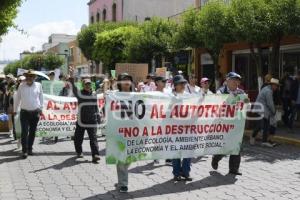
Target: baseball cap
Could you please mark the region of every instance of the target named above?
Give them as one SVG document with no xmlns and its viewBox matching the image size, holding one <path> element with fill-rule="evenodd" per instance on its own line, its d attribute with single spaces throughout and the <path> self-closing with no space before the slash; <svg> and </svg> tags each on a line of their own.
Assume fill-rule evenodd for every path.
<svg viewBox="0 0 300 200">
<path fill-rule="evenodd" d="M 234 72 L 229 72 L 226 77 L 228 79 L 242 79 L 242 78 L 238 73 Z"/>
<path fill-rule="evenodd" d="M 201 79 L 200 83 L 204 83 L 205 82 L 210 81 L 210 79 L 205 77 Z"/>
<path fill-rule="evenodd" d="M 173 83 L 174 85 L 182 83 L 187 83 L 187 80 L 181 75 L 176 75 L 173 79 Z"/>
</svg>

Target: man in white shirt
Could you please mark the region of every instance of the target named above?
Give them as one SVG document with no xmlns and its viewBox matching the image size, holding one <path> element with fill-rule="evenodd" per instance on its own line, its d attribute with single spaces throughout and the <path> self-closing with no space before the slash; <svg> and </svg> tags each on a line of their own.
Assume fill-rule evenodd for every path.
<svg viewBox="0 0 300 200">
<path fill-rule="evenodd" d="M 196 85 L 197 81 L 197 79 L 195 75 L 190 75 L 189 78 L 189 84 L 186 84 L 186 88 L 185 91 L 191 94 L 199 94 L 201 89 L 200 87 Z"/>
<path fill-rule="evenodd" d="M 34 71 L 30 70 L 24 74 L 26 81 L 21 83 L 18 89 L 14 103 L 14 113 L 15 115 L 20 105 L 20 112 L 21 132 L 21 136 L 22 150 L 23 154 L 22 156 L 25 160 L 28 155 L 32 155 L 32 147 L 34 142 L 37 125 L 39 121 L 40 115 L 42 113 L 43 101 L 43 94 L 42 87 L 40 83 L 35 82 L 36 75 Z"/>
</svg>

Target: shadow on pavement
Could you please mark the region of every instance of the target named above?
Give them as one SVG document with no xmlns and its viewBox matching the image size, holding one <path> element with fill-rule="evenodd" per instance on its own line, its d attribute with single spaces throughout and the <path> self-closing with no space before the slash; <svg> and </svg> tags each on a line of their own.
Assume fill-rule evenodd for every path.
<svg viewBox="0 0 300 200">
<path fill-rule="evenodd" d="M 37 170 L 31 171 L 31 173 L 34 173 L 44 171 L 50 169 L 58 170 L 62 170 L 63 168 L 67 168 L 77 165 L 84 163 L 90 163 L 90 161 L 84 160 L 81 161 L 77 160 L 77 156 L 76 156 L 69 158 L 62 162 L 63 163 L 56 164 L 52 166 L 49 166 L 49 167 Z"/>
<path fill-rule="evenodd" d="M 127 200 L 125 199 L 140 198 L 149 197 L 159 195 L 178 193 L 189 191 L 197 190 L 210 187 L 216 187 L 224 185 L 229 185 L 234 184 L 237 180 L 236 176 L 228 175 L 223 175 L 217 172 L 213 171 L 214 172 L 210 172 L 210 176 L 198 181 L 188 183 L 182 182 L 175 183 L 171 180 L 158 184 L 154 185 L 151 187 L 143 189 L 130 192 L 126 194 L 122 193 L 121 195 L 117 190 L 110 191 L 106 193 L 93 196 L 84 199 L 84 200 L 101 199 L 110 199 L 114 198 Z"/>
<path fill-rule="evenodd" d="M 153 163 L 155 162 L 150 162 L 145 165 L 140 166 L 136 166 L 136 167 L 129 170 L 130 173 L 134 173 L 138 174 L 143 173 L 147 176 L 154 174 L 150 172 L 148 173 L 144 173 L 147 171 L 151 171 L 158 168 L 165 167 L 172 167 L 172 165 L 169 165 L 165 164 L 165 160 L 159 160 L 159 163 L 157 164 Z M 206 156 L 202 157 L 194 158 L 192 160 L 192 163 L 203 162 L 205 162 L 204 158 L 209 158 Z"/>
<path fill-rule="evenodd" d="M 0 165 L 4 163 L 7 163 L 16 161 L 21 159 L 20 155 L 21 157 L 21 154 L 15 151 L 18 149 L 13 149 L 3 152 L 1 152 L 1 158 L 2 156 L 5 157 L 9 157 L 7 158 L 0 159 Z"/>
<path fill-rule="evenodd" d="M 0 159 L 0 166 L 2 163 L 6 163 L 13 162 L 18 160 L 22 160 L 20 150 L 16 149 L 12 149 L 10 150 L 1 152 L 0 157 L 9 157 L 7 158 Z M 75 151 L 69 152 L 56 152 L 50 151 L 52 152 L 34 152 L 34 155 L 32 156 L 72 156 L 76 155 Z M 101 149 L 103 150 L 99 151 L 100 156 L 105 156 L 105 149 Z M 84 155 L 86 156 L 90 156 L 93 155 L 89 152 L 84 152 Z"/>
<path fill-rule="evenodd" d="M 243 147 L 242 154 L 243 157 L 247 156 L 246 157 L 245 162 L 251 162 L 260 161 L 265 162 L 274 163 L 278 161 L 289 160 L 295 160 L 300 159 L 300 154 L 299 147 L 292 146 L 288 146 L 283 144 L 272 148 L 265 147 L 261 147 L 260 145 L 251 146 L 247 144 Z"/>
</svg>

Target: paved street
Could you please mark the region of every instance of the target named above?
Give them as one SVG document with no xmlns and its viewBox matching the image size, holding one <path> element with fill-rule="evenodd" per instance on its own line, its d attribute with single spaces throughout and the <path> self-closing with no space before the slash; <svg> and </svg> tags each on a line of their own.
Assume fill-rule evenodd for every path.
<svg viewBox="0 0 300 200">
<path fill-rule="evenodd" d="M 228 159 L 222 160 L 219 171 L 212 171 L 210 167 L 210 157 L 194 160 L 192 167 L 193 182 L 187 183 L 181 182 L 174 184 L 172 180 L 171 167 L 162 165 L 155 165 L 151 162 L 140 162 L 131 166 L 129 177 L 129 194 L 119 194 L 113 186 L 117 179 L 115 167 L 106 165 L 104 157 L 98 165 L 92 164 L 90 153 L 85 153 L 85 159 L 76 159 L 73 150 L 73 144 L 70 140 L 61 141 L 57 144 L 41 143 L 37 139 L 34 151 L 37 153 L 26 160 L 21 160 L 15 143 L 11 143 L 9 139 L 0 136 L 0 200 L 13 199 L 84 199 L 88 200 L 93 199 L 208 199 L 241 199 L 245 200 L 288 199 L 295 200 L 300 198 L 300 148 L 282 145 L 272 149 L 245 146 L 241 168 L 244 176 L 238 177 L 227 175 L 228 165 Z M 101 150 L 101 156 L 105 155 L 104 142 L 99 139 Z M 86 139 L 84 143 L 84 150 L 90 152 L 89 143 Z"/>
</svg>

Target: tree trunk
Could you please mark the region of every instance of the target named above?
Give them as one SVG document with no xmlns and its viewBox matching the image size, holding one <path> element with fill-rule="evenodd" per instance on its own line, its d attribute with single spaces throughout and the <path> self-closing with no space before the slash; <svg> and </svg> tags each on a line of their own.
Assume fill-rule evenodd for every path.
<svg viewBox="0 0 300 200">
<path fill-rule="evenodd" d="M 258 82 L 258 91 L 260 91 L 260 87 L 261 89 L 263 83 L 262 66 L 262 49 L 259 43 L 255 45 L 256 46 L 258 50 L 257 54 L 254 49 L 254 45 L 253 43 L 250 43 L 250 55 L 252 60 L 254 61 L 256 69 Z"/>
<path fill-rule="evenodd" d="M 272 43 L 271 61 L 271 65 L 270 63 L 268 71 L 270 74 L 273 74 L 275 69 L 279 69 L 280 61 L 279 62 L 280 58 L 280 48 L 281 36 L 278 36 Z"/>
<path fill-rule="evenodd" d="M 217 89 L 220 88 L 221 85 L 220 80 L 221 77 L 220 72 L 219 59 L 219 55 L 215 55 L 213 56 L 212 56 L 214 64 L 215 80 L 215 91 L 219 90 Z"/>
</svg>

